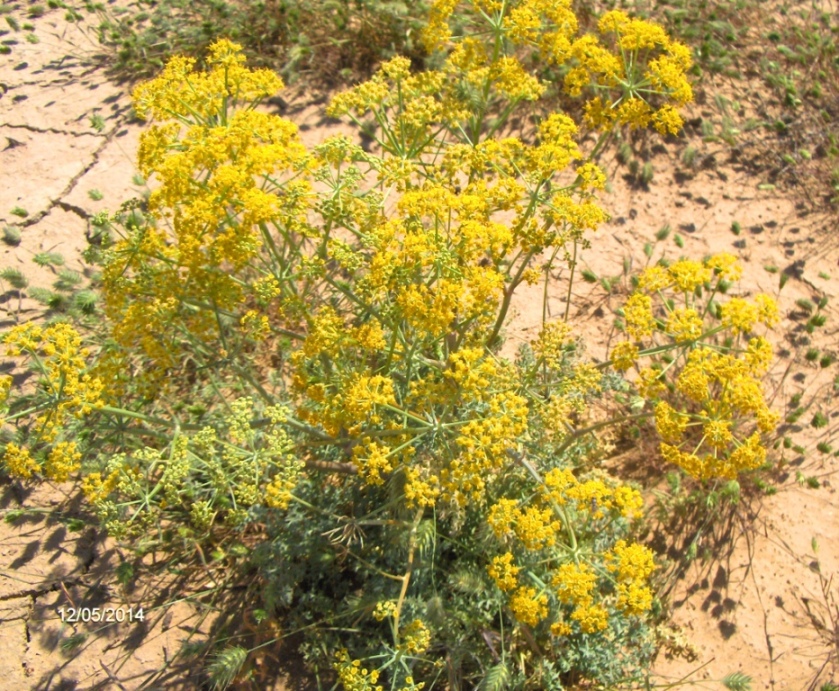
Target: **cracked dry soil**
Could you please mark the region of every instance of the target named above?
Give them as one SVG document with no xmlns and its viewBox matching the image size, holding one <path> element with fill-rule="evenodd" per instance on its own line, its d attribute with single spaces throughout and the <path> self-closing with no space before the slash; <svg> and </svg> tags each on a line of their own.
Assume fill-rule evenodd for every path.
<svg viewBox="0 0 839 691">
<path fill-rule="evenodd" d="M 717 162 L 685 174 L 675 148 L 661 146 L 654 155 L 655 179 L 643 190 L 622 177 L 616 163 L 608 168 L 614 189 L 601 200 L 613 217 L 599 232 L 580 263 L 598 276 L 618 276 L 625 263 L 635 271 L 647 262 L 643 249 L 666 221 L 680 237 L 684 249 L 667 242 L 667 255 L 700 257 L 715 251 L 735 252 L 745 265 L 742 291 L 777 294 L 779 272 L 789 277 L 778 299 L 785 319 L 777 331 L 779 361 L 773 373 L 775 409 L 787 413 L 791 396 L 800 392 L 830 417 L 828 428 L 817 433 L 803 422 L 786 429 L 806 451 L 786 451 L 777 478 L 777 495 L 745 499 L 728 523 L 715 526 L 697 545 L 700 557 L 667 586 L 675 624 L 692 647 L 687 656 L 660 654 L 655 666 L 658 684 L 685 679 L 684 688 L 721 688 L 721 677 L 737 669 L 753 677 L 752 689 L 815 690 L 828 681 L 839 682 L 836 585 L 829 580 L 839 569 L 837 458 L 816 453 L 816 444 L 839 434 L 839 412 L 832 383 L 837 367 L 823 369 L 801 357 L 802 349 L 814 347 L 835 357 L 839 348 L 836 301 L 839 296 L 839 240 L 835 215 L 806 206 L 791 192 L 759 190 L 754 171 L 735 161 Z M 79 518 L 85 510 L 72 486 L 0 486 L 0 512 L 17 518 L 0 524 L 0 689 L 125 689 L 199 688 L 195 671 L 169 664 L 185 642 L 206 635 L 212 622 L 206 611 L 185 602 L 158 607 L 185 594 L 175 573 L 137 585 L 116 578 L 127 556 Z M 38 252 L 60 251 L 70 268 L 86 271 L 81 258 L 92 213 L 114 209 L 139 192 L 132 182 L 140 123 L 131 121 L 127 90 L 107 80 L 102 69 L 86 58 L 98 48 L 82 23 L 67 22 L 63 10 L 50 10 L 36 19 L 26 19 L 26 4 L 10 3 L 14 17 L 34 23 L 38 44 L 25 41 L 22 32 L 5 31 L 0 39 L 12 52 L 0 57 L 0 223 L 20 228 L 21 245 L 0 248 L 0 267 L 18 267 L 33 285 L 50 286 L 55 276 L 31 261 Z M 615 334 L 611 316 L 624 296 L 581 282 L 574 288 L 572 320 L 594 357 L 601 358 Z M 61 622 L 60 606 L 114 607 L 143 604 L 149 614 L 144 622 L 107 624 Z M 519 294 L 505 352 L 534 337 L 541 321 L 541 286 Z M 319 105 L 301 93 L 290 110 L 306 144 L 315 144 L 336 126 L 324 124 Z M 829 298 L 827 327 L 813 336 L 805 335 L 799 301 Z M 663 558 L 676 558 L 689 549 L 690 535 L 652 536 Z M 550 291 L 549 310 L 554 317 L 564 312 L 564 275 Z M 302 674 L 292 671 L 263 688 L 307 688 Z M 14 307 L 9 294 L 0 296 L 0 329 L 13 322 Z M 650 483 L 649 471 L 630 461 L 622 471 Z M 23 319 L 37 316 L 39 307 L 24 301 Z M 739 238 L 730 233 L 733 219 L 745 229 Z M 289 661 L 280 650 L 272 652 L 278 667 Z M 691 144 L 702 149 L 701 135 L 686 133 Z M 801 478 L 817 478 L 819 489 L 808 486 Z"/>
</svg>

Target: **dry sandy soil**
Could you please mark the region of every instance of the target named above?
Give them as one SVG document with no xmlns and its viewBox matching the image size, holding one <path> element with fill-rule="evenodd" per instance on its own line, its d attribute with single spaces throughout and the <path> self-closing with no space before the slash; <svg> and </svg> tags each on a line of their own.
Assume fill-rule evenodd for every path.
<svg viewBox="0 0 839 691">
<path fill-rule="evenodd" d="M 697 559 L 668 585 L 675 629 L 690 646 L 682 657 L 661 653 L 654 668 L 657 685 L 685 680 L 684 688 L 721 688 L 720 678 L 738 669 L 753 678 L 752 689 L 816 689 L 839 678 L 839 588 L 831 579 L 839 570 L 839 533 L 836 458 L 816 452 L 816 443 L 838 435 L 839 409 L 832 383 L 837 365 L 824 369 L 803 359 L 803 350 L 812 346 L 836 357 L 839 344 L 836 302 L 839 297 L 839 237 L 835 217 L 809 207 L 794 191 L 758 190 L 760 178 L 719 151 L 714 155 L 698 140 L 702 164 L 687 172 L 679 162 L 678 147 L 659 147 L 652 160 L 656 177 L 645 187 L 623 179 L 624 168 L 611 167 L 612 190 L 602 198 L 613 219 L 598 232 L 581 263 L 599 276 L 620 276 L 625 264 L 635 271 L 648 261 L 642 248 L 666 222 L 674 229 L 669 239 L 657 244 L 653 256 L 702 256 L 722 250 L 738 253 L 747 269 L 738 289 L 746 294 L 761 291 L 777 294 L 781 272 L 790 276 L 779 297 L 785 320 L 778 330 L 780 360 L 774 374 L 776 408 L 783 413 L 795 392 L 816 402 L 792 434 L 805 453 L 782 452 L 776 495 L 745 497 L 735 513 L 700 539 Z M 200 640 L 213 622 L 213 613 L 189 600 L 163 607 L 177 592 L 177 574 L 133 588 L 119 583 L 114 573 L 127 556 L 90 526 L 77 529 L 78 497 L 63 487 L 0 487 L 0 511 L 17 519 L 0 523 L 0 687 L 11 690 L 197 688 L 190 670 L 169 664 L 187 640 Z M 97 47 L 80 26 L 64 21 L 64 10 L 51 10 L 35 21 L 39 43 L 26 43 L 21 32 L 1 36 L 13 51 L 0 57 L 0 223 L 17 225 L 23 238 L 19 247 L 0 247 L 0 267 L 20 267 L 34 285 L 50 285 L 53 275 L 30 261 L 37 251 L 60 251 L 72 268 L 85 269 L 81 259 L 91 214 L 114 208 L 138 192 L 132 181 L 140 123 L 131 122 L 128 92 L 86 59 Z M 571 317 L 596 357 L 602 357 L 612 336 L 611 321 L 622 296 L 580 282 Z M 82 604 L 89 606 L 145 606 L 146 622 L 108 625 L 61 623 L 58 607 Z M 318 106 L 300 92 L 287 114 L 300 125 L 307 145 L 318 142 L 327 132 Z M 807 341 L 798 300 L 829 297 L 827 326 Z M 541 314 L 533 312 L 524 293 L 509 340 L 510 348 L 536 334 Z M 829 415 L 830 425 L 817 433 L 806 425 L 817 409 Z M 565 308 L 561 275 L 549 301 L 555 315 Z M 302 677 L 291 670 L 277 688 L 304 688 Z M 3 295 L 0 326 L 8 326 L 14 305 Z M 670 557 L 689 546 L 670 541 Z M 94 114 L 105 120 L 101 132 L 91 127 Z M 10 213 L 15 206 L 29 212 L 24 220 Z M 729 228 L 736 219 L 744 230 L 736 237 Z M 683 239 L 683 250 L 673 244 L 676 233 Z M 817 478 L 819 487 L 811 487 L 804 478 Z M 278 665 L 288 659 L 278 650 Z"/>
</svg>

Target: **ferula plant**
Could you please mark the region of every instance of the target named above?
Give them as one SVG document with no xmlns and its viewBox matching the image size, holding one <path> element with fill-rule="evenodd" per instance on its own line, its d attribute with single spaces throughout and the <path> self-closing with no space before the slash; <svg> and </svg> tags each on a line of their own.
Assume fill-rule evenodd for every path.
<svg viewBox="0 0 839 691">
<path fill-rule="evenodd" d="M 698 479 L 731 478 L 764 462 L 761 435 L 775 426 L 759 381 L 773 357 L 770 342 L 753 331 L 778 319 L 771 298 L 724 298 L 740 269 L 728 254 L 647 269 L 623 309 L 626 339 L 615 345 L 610 363 L 591 363 L 566 319 L 550 320 L 513 361 L 500 355 L 514 294 L 521 285 L 544 281 L 565 264 L 572 281 L 576 259 L 608 217 L 595 196 L 606 182 L 596 156 L 615 128 L 652 126 L 665 136 L 680 131 L 679 107 L 691 100 L 689 51 L 657 26 L 614 11 L 601 16 L 597 35 L 579 35 L 570 0 L 477 1 L 470 6 L 444 0 L 433 4 L 423 41 L 440 55 L 439 69 L 414 73 L 407 58 L 386 61 L 371 80 L 335 97 L 327 112 L 374 129 L 375 144 L 368 152 L 341 134 L 307 150 L 293 123 L 256 107 L 283 86 L 269 71 L 247 69 L 239 47 L 223 39 L 212 45 L 208 72 L 195 72 L 193 59 L 178 57 L 134 93 L 136 112 L 154 123 L 142 134 L 138 167 L 154 184 L 148 201 L 128 204 L 110 220 L 116 238 L 101 253 L 104 314 L 100 331 L 78 335 L 69 324 L 16 326 L 3 337 L 9 354 L 32 361 L 38 383 L 10 393 L 11 378 L 3 378 L 5 469 L 18 479 L 76 477 L 107 530 L 125 541 L 159 535 L 155 549 L 177 549 L 171 535 L 218 548 L 248 534 L 248 561 L 263 579 L 261 608 L 280 620 L 285 632 L 304 631 L 304 659 L 351 691 L 370 689 L 561 689 L 588 682 L 612 688 L 642 680 L 655 646 L 652 629 L 654 554 L 632 536 L 644 504 L 641 493 L 597 467 L 597 433 L 613 423 L 592 411 L 592 400 L 632 386 L 639 394 L 624 419 L 654 418 L 664 458 Z M 584 99 L 583 122 L 538 107 L 546 86 L 527 69 L 534 56 L 566 68 L 564 89 Z M 522 107 L 537 118 L 531 136 L 512 137 L 507 122 Z M 584 148 L 577 141 L 587 129 L 597 142 Z"/>
</svg>

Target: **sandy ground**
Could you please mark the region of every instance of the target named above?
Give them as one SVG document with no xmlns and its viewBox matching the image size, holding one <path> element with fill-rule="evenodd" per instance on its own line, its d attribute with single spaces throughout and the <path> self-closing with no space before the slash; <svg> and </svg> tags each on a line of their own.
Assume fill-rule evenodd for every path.
<svg viewBox="0 0 839 691">
<path fill-rule="evenodd" d="M 652 161 L 656 177 L 644 188 L 622 178 L 623 168 L 611 167 L 612 191 L 601 200 L 613 219 L 598 231 L 580 264 L 602 277 L 620 277 L 625 265 L 636 271 L 648 261 L 642 249 L 666 222 L 673 228 L 670 238 L 655 245 L 653 257 L 700 256 L 723 250 L 739 254 L 746 268 L 740 291 L 777 293 L 781 272 L 790 277 L 779 298 L 785 320 L 778 330 L 780 359 L 773 375 L 777 391 L 773 404 L 782 413 L 795 392 L 816 398 L 812 409 L 791 432 L 806 453 L 784 452 L 775 496 L 745 498 L 730 522 L 707 533 L 698 544 L 699 557 L 670 587 L 674 624 L 694 648 L 694 658 L 660 656 L 654 667 L 658 684 L 686 679 L 685 688 L 721 688 L 720 678 L 738 669 L 754 678 L 752 689 L 818 689 L 827 681 L 839 682 L 839 611 L 832 577 L 839 569 L 837 458 L 816 452 L 817 442 L 839 436 L 839 410 L 832 387 L 837 365 L 824 369 L 802 358 L 808 346 L 836 356 L 839 343 L 835 303 L 839 289 L 839 235 L 834 217 L 812 211 L 791 191 L 759 190 L 760 180 L 745 166 L 719 156 L 687 172 L 678 160 L 678 147 L 659 147 Z M 177 577 L 135 590 L 114 576 L 126 557 L 89 526 L 77 531 L 78 499 L 46 484 L 31 491 L 7 485 L 0 496 L 0 511 L 17 519 L 0 523 L 0 686 L 5 689 L 85 689 L 196 688 L 191 672 L 174 664 L 164 676 L 159 672 L 188 641 L 200 640 L 213 617 L 189 600 L 164 608 Z M 22 32 L 6 32 L 0 39 L 12 48 L 11 54 L 0 56 L 0 223 L 19 227 L 23 240 L 17 248 L 0 245 L 0 267 L 19 267 L 34 285 L 50 285 L 53 275 L 30 261 L 38 251 L 59 251 L 73 269 L 84 270 L 81 258 L 92 213 L 115 208 L 138 192 L 133 161 L 142 124 L 131 121 L 128 93 L 85 59 L 97 48 L 84 31 L 64 19 L 64 10 L 51 10 L 33 22 L 39 43 L 27 43 Z M 612 337 L 612 312 L 621 301 L 620 280 L 614 293 L 579 281 L 571 316 L 594 357 L 603 357 Z M 102 607 L 145 607 L 146 621 L 105 625 L 61 622 L 59 608 L 81 604 Z M 516 302 L 516 318 L 507 336 L 509 350 L 534 336 L 539 326 L 541 298 L 524 292 Z M 320 104 L 307 103 L 303 93 L 290 113 L 310 146 L 325 136 Z M 827 326 L 808 340 L 797 300 L 829 297 Z M 549 306 L 555 316 L 564 311 L 564 275 L 552 286 Z M 829 415 L 830 425 L 817 433 L 806 425 L 817 408 Z M 289 688 L 303 686 L 293 672 L 285 678 Z M 92 127 L 94 114 L 104 119 L 101 132 Z M 744 229 L 738 237 L 730 231 L 735 219 Z M 17 206 L 28 212 L 24 219 L 10 213 Z M 671 546 L 674 558 L 688 544 Z M 818 489 L 802 480 L 817 477 Z M 0 328 L 11 323 L 0 313 Z"/>
</svg>

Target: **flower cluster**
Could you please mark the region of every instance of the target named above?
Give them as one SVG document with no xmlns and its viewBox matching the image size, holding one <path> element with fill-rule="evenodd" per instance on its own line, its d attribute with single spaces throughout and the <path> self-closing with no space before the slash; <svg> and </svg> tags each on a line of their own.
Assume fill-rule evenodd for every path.
<svg viewBox="0 0 839 691">
<path fill-rule="evenodd" d="M 37 413 L 27 435 L 28 444 L 24 446 L 10 442 L 5 446 L 2 459 L 7 470 L 14 478 L 29 479 L 37 472 L 55 481 L 66 481 L 80 466 L 81 454 L 75 441 L 61 440 L 74 425 L 104 405 L 103 398 L 104 382 L 91 373 L 87 361 L 90 351 L 82 346 L 82 339 L 76 330 L 65 322 L 43 327 L 31 322 L 13 327 L 2 336 L 6 355 L 30 361 L 31 367 L 39 376 L 35 392 L 21 394 L 29 400 Z M 12 377 L 6 374 L 0 383 L 4 400 L 8 397 L 12 384 Z"/>
<path fill-rule="evenodd" d="M 248 294 L 263 302 L 279 295 L 278 285 L 255 279 L 253 292 L 245 290 L 250 266 L 261 250 L 265 223 L 283 222 L 290 230 L 299 226 L 308 206 L 310 187 L 306 174 L 307 153 L 292 122 L 254 109 L 255 102 L 282 89 L 282 82 L 272 71 L 246 69 L 240 47 L 221 39 L 211 47 L 207 72 L 195 71 L 193 58 L 173 58 L 160 76 L 135 88 L 134 105 L 139 115 L 160 121 L 142 132 L 138 156 L 138 165 L 144 177 L 154 176 L 156 182 L 148 204 L 149 216 L 107 251 L 103 275 L 107 314 L 113 323 L 113 337 L 126 350 L 143 353 L 151 362 L 157 385 L 166 383 L 161 373 L 178 365 L 185 356 L 183 337 L 208 343 L 219 336 L 219 312 L 236 314 Z M 258 341 L 266 336 L 270 327 L 266 315 L 246 308 L 239 317 L 243 329 Z M 291 180 L 282 193 L 276 184 L 281 178 Z M 236 103 L 245 103 L 248 107 L 232 110 Z"/>
<path fill-rule="evenodd" d="M 652 603 L 652 595 L 646 581 L 655 568 L 652 552 L 647 548 L 638 544 L 627 545 L 625 541 L 621 540 L 613 547 L 614 560 L 609 568 L 616 573 L 619 594 L 618 607 L 627 613 L 640 614 L 648 610 Z"/>
<path fill-rule="evenodd" d="M 84 493 L 112 535 L 123 538 L 137 535 L 163 518 L 168 509 L 176 512 L 186 504 L 194 528 L 204 533 L 217 518 L 229 525 L 237 526 L 245 519 L 248 508 L 258 506 L 286 509 L 305 465 L 291 453 L 292 442 L 283 426 L 288 412 L 277 405 L 259 410 L 252 399 L 245 397 L 231 402 L 229 411 L 216 426 L 208 426 L 194 433 L 177 432 L 169 445 L 163 448 L 144 447 L 129 454 L 119 453 L 111 456 L 102 472 L 88 473 L 83 480 Z M 161 497 L 156 502 L 149 499 L 156 496 Z M 72 449 L 63 449 L 65 455 Z"/>
<path fill-rule="evenodd" d="M 726 282 L 741 277 L 742 269 L 734 256 L 723 253 L 702 262 L 682 259 L 667 266 L 657 265 L 646 269 L 639 277 L 638 290 L 627 299 L 623 312 L 628 340 L 617 343 L 612 352 L 612 363 L 620 372 L 637 368 L 640 394 L 653 401 L 655 425 L 661 439 L 661 455 L 698 479 L 735 478 L 739 473 L 759 467 L 766 461 L 766 450 L 760 438 L 775 430 L 779 416 L 769 409 L 761 380 L 773 361 L 773 348 L 767 337 L 754 333 L 758 327 L 772 328 L 780 319 L 775 299 L 760 293 L 751 300 L 733 296 L 724 301 L 719 297 L 727 287 Z M 680 355 L 663 363 L 661 356 L 676 347 Z M 666 297 L 672 293 L 678 296 L 678 302 Z M 639 366 L 648 357 L 651 366 Z"/>
<path fill-rule="evenodd" d="M 606 130 L 617 124 L 637 128 L 653 127 L 661 134 L 678 134 L 684 124 L 677 109 L 694 100 L 692 90 L 686 74 L 692 63 L 690 48 L 670 39 L 662 27 L 652 22 L 631 18 L 619 9 L 604 13 L 597 24 L 602 38 L 613 46 L 610 51 L 592 36 L 585 36 L 572 44 L 570 51 L 577 65 L 565 76 L 565 89 L 572 95 L 578 95 L 590 85 L 595 96 L 585 103 L 586 121 L 590 126 Z"/>
<path fill-rule="evenodd" d="M 363 666 L 361 660 L 352 660 L 345 649 L 339 651 L 335 656 L 334 668 L 345 691 L 383 691 L 384 686 L 376 684 L 380 673 L 376 670 L 369 670 Z"/>
<path fill-rule="evenodd" d="M 408 654 L 415 655 L 423 653 L 430 647 L 431 641 L 431 633 L 425 623 L 420 619 L 416 619 L 406 625 L 401 633 L 402 638 L 399 649 Z"/>
<path fill-rule="evenodd" d="M 629 616 L 646 614 L 652 604 L 652 594 L 648 580 L 654 568 L 651 550 L 619 538 L 610 550 L 604 548 L 582 559 L 574 547 L 584 526 L 593 531 L 600 525 L 608 525 L 631 517 L 642 509 L 642 498 L 636 490 L 601 477 L 580 482 L 569 469 L 552 468 L 543 478 L 542 491 L 535 502 L 524 508 L 520 501 L 502 498 L 491 507 L 487 521 L 495 535 L 509 550 L 493 558 L 487 569 L 496 586 L 509 595 L 508 607 L 517 621 L 532 628 L 547 620 L 554 636 L 598 633 L 609 625 L 610 610 Z M 528 584 L 525 576 L 534 577 L 537 582 L 549 582 L 551 587 L 538 589 Z"/>
<path fill-rule="evenodd" d="M 538 81 L 530 82 L 519 61 L 512 56 L 516 49 L 529 48 L 545 63 L 567 67 L 563 87 L 574 98 L 588 91 L 591 95 L 584 105 L 586 123 L 596 129 L 605 130 L 624 125 L 633 128 L 653 127 L 661 134 L 678 134 L 683 123 L 678 109 L 693 100 L 693 92 L 686 75 L 692 64 L 690 48 L 670 38 L 661 26 L 653 22 L 631 18 L 621 10 L 608 11 L 600 17 L 597 27 L 599 35 L 578 35 L 578 23 L 570 1 L 519 0 L 495 5 L 486 12 L 475 2 L 472 13 L 467 6 L 457 13 L 460 22 L 469 17 L 476 23 L 488 23 L 495 41 L 479 41 L 470 37 L 452 39 L 449 21 L 461 4 L 453 0 L 436 0 L 432 4 L 431 18 L 423 36 L 428 50 L 441 49 L 454 42 L 449 60 L 463 70 L 472 84 L 487 84 L 504 92 L 502 75 L 510 75 L 519 88 L 506 94 L 512 100 L 534 100 L 544 88 Z"/>
</svg>

